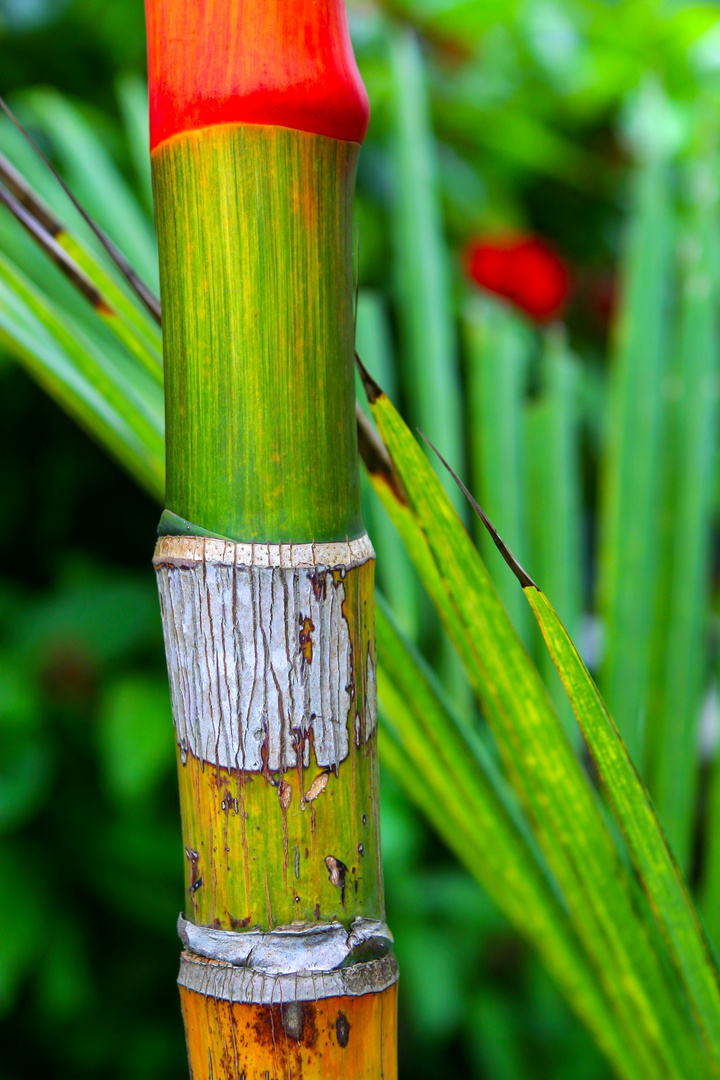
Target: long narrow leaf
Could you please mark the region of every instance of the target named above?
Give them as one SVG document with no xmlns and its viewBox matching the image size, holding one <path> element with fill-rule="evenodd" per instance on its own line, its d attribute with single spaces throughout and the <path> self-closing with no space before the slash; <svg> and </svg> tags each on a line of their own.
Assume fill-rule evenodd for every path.
<svg viewBox="0 0 720 1080">
<path fill-rule="evenodd" d="M 671 264 L 671 199 L 666 146 L 649 143 L 636 170 L 632 217 L 626 252 L 623 289 L 612 368 L 607 452 L 604 461 L 600 564 L 600 607 L 606 623 L 606 645 L 601 686 L 634 760 L 643 768 L 643 720 L 649 686 L 651 634 L 655 611 L 657 556 L 654 532 L 657 523 L 662 422 L 662 378 L 667 332 L 666 296 Z M 651 124 L 657 95 L 650 89 L 648 100 L 642 99 L 643 120 Z"/>
<path fill-rule="evenodd" d="M 463 452 L 462 415 L 456 334 L 452 312 L 448 253 L 443 233 L 442 216 L 436 169 L 436 154 L 430 116 L 426 75 L 419 43 L 413 31 L 392 31 L 389 36 L 390 66 L 393 79 L 393 147 L 394 173 L 393 207 L 396 283 L 405 368 L 409 375 L 404 384 L 412 417 L 435 439 L 445 440 L 459 459 Z M 465 509 L 450 483 L 446 490 L 461 514 Z"/>
<path fill-rule="evenodd" d="M 512 629 L 480 559 L 417 443 L 380 389 L 366 376 L 366 389 L 380 434 L 388 449 L 405 503 L 424 535 L 435 573 L 456 616 L 446 626 L 468 663 L 468 671 L 481 696 L 485 714 L 499 744 L 511 780 L 529 816 L 545 854 L 562 888 L 571 918 L 636 1061 L 647 1074 L 680 1077 L 709 1074 L 689 1016 L 678 1009 L 678 991 L 668 980 L 661 958 L 656 954 L 648 929 L 633 904 L 633 892 L 589 786 L 537 674 Z M 380 481 L 388 504 L 389 486 Z M 427 555 L 417 564 L 421 575 Z"/>
<path fill-rule="evenodd" d="M 55 135 L 62 140 L 64 134 L 66 152 L 70 162 L 77 164 L 78 155 L 83 158 L 83 168 L 77 170 L 81 180 L 87 168 L 95 181 L 87 190 L 94 202 L 98 190 L 103 192 L 103 197 L 97 204 L 100 209 L 110 207 L 114 215 L 124 216 L 126 226 L 135 225 L 134 233 L 145 238 L 140 242 L 143 249 L 147 249 L 146 259 L 151 279 L 157 278 L 155 246 L 152 231 L 147 231 L 140 212 L 115 167 L 94 138 L 91 130 L 59 95 L 40 94 L 35 97 L 36 104 L 49 115 Z M 109 237 L 99 226 L 46 156 L 19 122 L 1 97 L 0 107 L 44 163 L 96 237 L 120 272 L 153 318 L 160 323 L 160 312 L 158 300 Z M 68 138 L 67 126 L 74 129 Z"/>
<path fill-rule="evenodd" d="M 463 309 L 463 322 L 467 353 L 467 371 L 470 411 L 469 435 L 473 481 L 488 512 L 498 523 L 521 559 L 527 559 L 527 501 L 523 485 L 524 444 L 523 413 L 525 389 L 529 366 L 530 332 L 522 323 L 520 317 L 499 301 L 478 296 L 468 301 Z M 478 535 L 480 549 L 496 588 L 521 639 L 530 647 L 530 622 L 526 606 L 507 577 L 502 562 L 484 530 L 480 527 Z"/>
<path fill-rule="evenodd" d="M 703 873 L 699 902 L 707 931 L 716 950 L 720 950 L 720 829 L 716 826 L 720 819 L 720 760 L 716 745 L 714 758 L 710 769 L 705 812 L 705 843 Z"/>
<path fill-rule="evenodd" d="M 106 242 L 109 237 L 115 260 L 120 246 L 128 268 L 136 267 L 141 277 L 140 286 L 147 281 L 152 289 L 158 289 L 157 246 L 150 218 L 143 212 L 133 191 L 79 109 L 66 98 L 51 90 L 33 90 L 26 99 L 34 115 L 40 119 L 46 136 L 57 153 L 68 181 L 66 190 L 76 206 L 94 230 L 98 225 Z"/>
<path fill-rule="evenodd" d="M 378 500 L 364 470 L 360 476 L 363 487 L 363 506 L 366 516 L 367 527 L 377 553 L 378 582 L 405 631 L 413 641 L 418 641 L 420 625 L 420 598 L 417 576 L 402 542 L 382 503 Z M 357 319 L 357 348 L 383 385 L 396 386 L 395 366 L 387 315 L 381 297 L 370 290 L 360 290 Z M 367 409 L 364 391 L 359 386 L 358 402 Z"/>
<path fill-rule="evenodd" d="M 127 293 L 106 270 L 99 257 L 63 223 L 47 204 L 25 174 L 17 169 L 4 153 L 0 153 L 0 180 L 31 215 L 81 269 L 108 301 L 134 328 L 147 349 L 156 357 L 160 357 L 162 345 L 161 332 L 156 321 L 149 317 L 149 312 L 136 292 Z M 127 279 L 128 271 L 125 266 L 111 261 L 118 273 Z M 57 180 L 58 191 L 68 191 L 60 181 L 57 173 L 53 168 L 48 174 Z M 152 296 L 152 309 L 159 320 L 159 302 Z M 97 235 L 101 230 L 91 221 L 91 229 Z M 149 291 L 143 285 L 143 297 L 150 297 Z M 8 132 L 6 128 L 3 132 L 3 143 Z M 87 222 L 89 215 L 83 213 L 82 218 Z M 37 160 L 47 161 L 43 156 Z"/>
<path fill-rule="evenodd" d="M 717 323 L 717 274 L 720 269 L 715 155 L 694 164 L 691 179 L 691 218 L 685 239 L 680 318 L 679 375 L 681 390 L 678 407 L 672 510 L 671 574 L 669 586 L 669 624 L 660 674 L 662 692 L 653 775 L 655 800 L 681 866 L 688 868 L 692 848 L 697 800 L 699 759 L 698 732 L 702 696 L 709 673 L 707 638 L 707 598 L 710 581 L 710 557 L 718 427 L 718 380 L 720 353 Z"/>
<path fill-rule="evenodd" d="M 43 221 L 38 219 L 13 193 L 0 184 L 0 200 L 20 223 L 43 251 L 61 271 L 91 306 L 99 317 L 128 349 L 138 361 L 158 382 L 162 382 L 162 357 L 157 353 L 150 350 L 131 324 L 109 302 L 48 229 Z"/>
<path fill-rule="evenodd" d="M 392 221 L 394 288 L 397 299 L 402 355 L 403 387 L 411 417 L 460 457 L 463 453 L 463 421 L 457 337 L 452 307 L 449 255 L 444 233 L 437 169 L 437 153 L 431 120 L 427 74 L 419 41 L 412 30 L 390 29 L 388 39 L 392 94 L 392 157 L 394 168 Z M 464 674 L 445 636 L 441 631 L 438 651 L 439 665 L 456 701 L 469 710 L 471 697 Z M 446 488 L 461 515 L 466 510 L 450 484 Z"/>
<path fill-rule="evenodd" d="M 535 616 L 595 763 L 656 918 L 684 984 L 713 1062 L 715 1074 L 720 1074 L 720 988 L 717 968 L 699 917 L 670 848 L 648 792 L 587 670 L 557 614 L 545 595 L 527 575 L 498 535 L 481 508 L 456 475 L 455 477 L 489 534 L 518 580 Z"/>
<path fill-rule="evenodd" d="M 541 366 L 542 391 L 540 397 L 528 404 L 525 418 L 526 436 L 527 502 L 530 521 L 532 571 L 556 601 L 557 607 L 572 636 L 577 636 L 582 605 L 581 575 L 580 500 L 578 409 L 578 367 L 569 353 L 561 331 L 556 328 L 547 332 Z M 557 672 L 542 642 L 539 642 L 539 667 L 559 715 L 572 741 L 577 745 L 579 731 Z M 518 557 L 525 562 L 524 553 L 518 552 Z M 509 577 L 503 565 L 504 577 Z"/>
<path fill-rule="evenodd" d="M 621 1076 L 641 1076 L 626 1048 L 557 894 L 548 883 L 547 871 L 517 820 L 520 808 L 513 809 L 506 786 L 479 740 L 472 741 L 443 698 L 441 689 L 422 659 L 402 637 L 380 596 L 376 596 L 379 707 L 381 720 L 381 757 L 453 850 L 526 939 L 537 950 L 554 978 Z"/>
<path fill-rule="evenodd" d="M 720 1072 L 720 995 L 717 970 L 697 912 L 670 848 L 650 797 L 606 708 L 590 675 L 546 596 L 535 587 L 525 586 L 524 591 L 533 610 L 594 760 L 659 925 L 667 940 L 672 956 L 685 985 L 697 1021 L 703 1032 L 707 1047 L 714 1059 L 716 1072 Z"/>
<path fill-rule="evenodd" d="M 121 78 L 117 85 L 117 96 L 124 122 L 125 130 L 133 164 L 138 180 L 145 208 L 149 215 L 153 215 L 152 181 L 149 130 L 149 112 L 148 89 L 146 81 L 137 75 L 128 75 Z"/>
<path fill-rule="evenodd" d="M 149 380 L 136 379 L 134 384 L 85 342 L 80 331 L 54 310 L 52 304 L 5 259 L 0 258 L 0 333 L 6 345 L 27 369 L 30 375 L 154 496 L 161 495 L 164 488 L 164 458 L 162 402 Z"/>
</svg>

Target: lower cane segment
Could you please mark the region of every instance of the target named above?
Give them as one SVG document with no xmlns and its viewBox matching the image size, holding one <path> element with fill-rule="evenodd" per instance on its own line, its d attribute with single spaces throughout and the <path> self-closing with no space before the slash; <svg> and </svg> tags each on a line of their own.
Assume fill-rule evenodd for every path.
<svg viewBox="0 0 720 1080">
<path fill-rule="evenodd" d="M 356 1080 L 396 1080 L 397 962 L 392 954 L 327 971 L 297 971 L 290 973 L 274 973 L 200 956 L 184 950 L 178 978 L 192 1078 L 239 1080 L 319 1080 L 344 1074 Z"/>
</svg>

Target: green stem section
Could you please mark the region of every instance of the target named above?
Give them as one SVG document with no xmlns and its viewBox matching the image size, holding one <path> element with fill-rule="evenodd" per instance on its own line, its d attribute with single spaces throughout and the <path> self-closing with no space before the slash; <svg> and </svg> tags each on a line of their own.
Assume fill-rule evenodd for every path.
<svg viewBox="0 0 720 1080">
<path fill-rule="evenodd" d="M 204 529 L 244 542 L 292 542 L 341 540 L 362 534 L 354 409 L 352 278 L 352 202 L 358 145 L 278 127 L 226 125 L 185 133 L 162 144 L 153 155 L 165 345 L 167 437 L 167 508 Z"/>
</svg>

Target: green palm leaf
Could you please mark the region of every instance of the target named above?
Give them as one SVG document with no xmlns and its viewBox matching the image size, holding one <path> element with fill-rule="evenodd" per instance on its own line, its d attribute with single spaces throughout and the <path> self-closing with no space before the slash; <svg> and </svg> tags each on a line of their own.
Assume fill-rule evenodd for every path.
<svg viewBox="0 0 720 1080">
<path fill-rule="evenodd" d="M 717 967 L 699 916 L 668 843 L 649 794 L 610 715 L 586 667 L 547 597 L 527 575 L 501 539 L 480 507 L 459 479 L 455 477 L 520 583 L 540 628 L 549 653 L 560 677 L 621 829 L 651 906 L 687 992 L 697 1021 L 716 1069 L 720 1063 L 720 990 Z"/>
<path fill-rule="evenodd" d="M 544 859 L 539 852 L 518 805 L 487 750 L 444 701 L 443 692 L 431 670 L 400 631 L 382 597 L 377 595 L 378 684 L 382 759 L 451 848 L 525 938 L 538 950 L 542 960 L 621 1076 L 642 1076 L 626 1049 L 615 1020 L 599 988 Z"/>
<path fill-rule="evenodd" d="M 390 402 L 367 374 L 363 373 L 373 415 L 392 462 L 396 485 L 390 487 L 385 476 L 376 475 L 376 486 L 401 529 L 415 531 L 415 541 L 409 549 L 454 642 L 464 660 L 502 754 L 506 769 L 565 897 L 570 916 L 614 1012 L 633 1057 L 645 1074 L 683 1077 L 691 1073 L 709 1074 L 709 1062 L 703 1062 L 690 1018 L 678 1005 L 677 989 L 670 982 L 645 922 L 633 903 L 633 891 L 591 789 L 535 669 L 518 640 L 477 553 L 421 449 Z"/>
</svg>

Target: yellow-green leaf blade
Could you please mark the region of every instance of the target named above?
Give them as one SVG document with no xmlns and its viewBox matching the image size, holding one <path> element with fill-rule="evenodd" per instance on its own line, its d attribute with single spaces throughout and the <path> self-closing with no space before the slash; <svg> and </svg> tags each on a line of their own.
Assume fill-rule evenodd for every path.
<svg viewBox="0 0 720 1080">
<path fill-rule="evenodd" d="M 33 379 L 70 415 L 74 418 L 154 497 L 161 501 L 164 487 L 163 417 L 156 387 L 139 371 L 134 372 L 130 364 L 126 373 L 117 370 L 110 359 L 99 355 L 68 318 L 61 318 L 50 301 L 38 290 L 6 259 L 0 257 L 0 336 L 12 354 L 21 362 Z"/>
<path fill-rule="evenodd" d="M 423 579 L 429 562 L 431 591 L 436 591 L 438 578 L 446 599 L 437 609 L 466 663 L 504 757 L 509 775 L 565 896 L 572 919 L 638 1066 L 649 1076 L 709 1075 L 694 1028 L 650 939 L 648 927 L 634 905 L 631 886 L 590 789 L 536 671 L 519 642 L 476 551 L 442 489 L 429 462 L 386 396 L 368 379 L 366 385 L 377 427 L 390 455 L 406 504 L 395 498 L 401 520 L 412 516 L 425 541 L 418 556 L 413 546 L 410 552 Z M 385 480 L 386 497 L 393 489 Z"/>
<path fill-rule="evenodd" d="M 453 714 L 431 672 L 399 630 L 380 596 L 376 596 L 376 620 L 378 647 L 378 683 L 382 762 L 389 766 L 409 795 L 423 810 L 443 838 L 525 938 L 536 948 L 546 965 L 621 1077 L 641 1076 L 627 1050 L 558 895 L 548 879 L 548 871 L 533 842 L 528 840 L 524 823 L 490 757 Z"/>
<path fill-rule="evenodd" d="M 588 671 L 546 596 L 532 585 L 523 589 L 535 615 L 590 750 L 656 917 L 687 990 L 697 1020 L 703 1031 L 706 1043 L 716 1062 L 720 1060 L 720 994 L 717 971 L 697 912 L 668 844 L 650 797 Z"/>
</svg>

